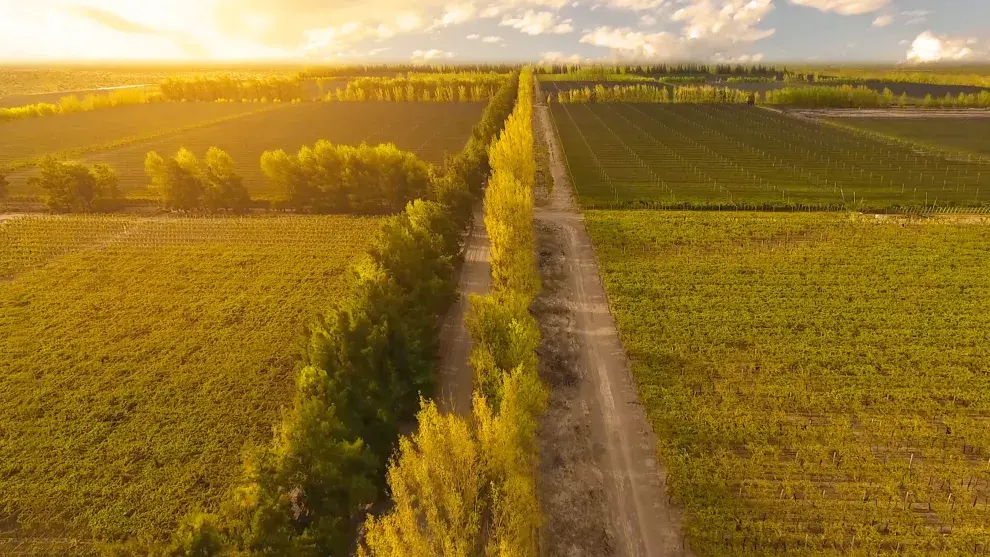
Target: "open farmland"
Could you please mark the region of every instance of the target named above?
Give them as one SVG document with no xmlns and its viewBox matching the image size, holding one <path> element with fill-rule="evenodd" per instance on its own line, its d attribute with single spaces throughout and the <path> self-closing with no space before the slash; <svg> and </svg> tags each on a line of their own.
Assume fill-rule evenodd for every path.
<svg viewBox="0 0 990 557">
<path fill-rule="evenodd" d="M 765 109 L 745 106 L 644 104 L 553 104 L 552 109 L 575 185 L 585 207 L 607 207 L 846 208 L 868 210 L 962 207 L 983 208 L 990 200 L 990 163 L 974 159 L 953 160 L 894 142 L 888 142 Z"/>
<path fill-rule="evenodd" d="M 230 153 L 252 196 L 268 199 L 274 196 L 260 168 L 260 157 L 267 150 L 282 149 L 292 153 L 321 139 L 339 144 L 394 143 L 401 149 L 410 151 L 430 162 L 441 163 L 445 154 L 459 152 L 470 137 L 471 129 L 480 119 L 484 105 L 480 103 L 303 103 L 292 105 L 281 105 L 276 109 L 141 142 L 83 157 L 82 161 L 109 164 L 118 174 L 121 189 L 126 195 L 139 198 L 151 195 L 147 188 L 149 181 L 144 170 L 145 155 L 151 150 L 168 157 L 184 147 L 201 156 L 210 147 L 218 147 Z M 33 171 L 27 170 L 10 176 L 12 194 L 31 197 L 40 193 L 25 182 Z M 219 104 L 215 106 L 241 106 Z"/>
<path fill-rule="evenodd" d="M 30 160 L 44 155 L 69 151 L 80 151 L 114 142 L 142 136 L 153 136 L 192 126 L 205 125 L 219 120 L 232 118 L 261 110 L 271 110 L 275 105 L 242 104 L 238 103 L 163 103 L 157 103 L 122 106 L 111 109 L 99 110 L 12 121 L 0 124 L 0 168 L 22 161 Z"/>
<path fill-rule="evenodd" d="M 636 212 L 586 211 L 586 217 L 609 298 L 646 407 L 658 437 L 661 459 L 669 468 L 670 494 L 687 510 L 687 535 L 696 555 L 965 555 L 984 554 L 990 537 L 990 429 L 990 377 L 990 290 L 984 277 L 990 275 L 990 226 L 941 220 L 816 213 Z"/>
<path fill-rule="evenodd" d="M 143 218 L 106 217 L 29 217 L 0 221 L 0 492 L 0 554 L 25 542 L 24 551 L 48 539 L 45 554 L 65 554 L 69 549 L 56 544 L 62 538 L 145 536 L 167 539 L 178 520 L 197 507 L 215 508 L 239 477 L 246 444 L 268 444 L 282 407 L 291 400 L 301 327 L 344 294 L 349 270 L 378 226 L 376 219 L 347 217 Z"/>
<path fill-rule="evenodd" d="M 972 155 L 990 156 L 990 118 L 950 118 L 946 119 L 932 118 L 863 118 L 847 117 L 835 120 L 839 124 L 852 126 L 869 131 L 900 138 L 938 148 Z"/>
</svg>

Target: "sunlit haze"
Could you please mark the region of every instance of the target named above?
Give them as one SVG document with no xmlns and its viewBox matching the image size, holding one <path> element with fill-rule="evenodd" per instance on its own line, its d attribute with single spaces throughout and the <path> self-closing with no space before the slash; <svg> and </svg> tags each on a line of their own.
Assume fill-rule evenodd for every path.
<svg viewBox="0 0 990 557">
<path fill-rule="evenodd" d="M 181 0 L 165 1 L 97 0 L 0 0 L 0 60 L 7 61 L 173 61 L 283 60 L 288 61 L 431 61 L 542 60 L 571 61 L 631 59 L 741 61 L 792 61 L 981 62 L 990 58 L 990 2 L 971 0 L 519 0 L 446 2 L 442 0 L 381 0 L 330 2 L 314 0 Z"/>
</svg>

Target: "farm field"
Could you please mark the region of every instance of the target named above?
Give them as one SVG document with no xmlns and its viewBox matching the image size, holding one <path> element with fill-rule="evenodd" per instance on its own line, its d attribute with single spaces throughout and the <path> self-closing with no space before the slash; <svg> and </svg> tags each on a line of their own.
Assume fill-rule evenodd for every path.
<svg viewBox="0 0 990 557">
<path fill-rule="evenodd" d="M 163 103 L 121 106 L 108 109 L 12 121 L 0 124 L 0 168 L 15 162 L 33 159 L 48 154 L 81 149 L 135 136 L 156 134 L 272 108 L 277 105 L 266 105 L 231 103 Z"/>
<path fill-rule="evenodd" d="M 963 153 L 984 156 L 990 155 L 990 118 L 956 118 L 943 120 L 927 118 L 857 118 L 851 117 L 834 120 L 838 123 L 929 145 L 936 148 L 957 151 Z"/>
<path fill-rule="evenodd" d="M 257 79 L 273 76 L 286 77 L 296 75 L 295 71 L 285 68 L 280 69 L 243 67 L 239 68 L 204 68 L 200 69 L 172 67 L 150 65 L 146 68 L 130 67 L 55 67 L 41 68 L 24 66 L 0 68 L 0 107 L 11 97 L 50 94 L 67 94 L 85 92 L 101 88 L 153 84 L 157 84 L 168 78 L 191 78 L 232 77 L 242 79 Z"/>
<path fill-rule="evenodd" d="M 50 549 L 39 554 L 65 554 L 58 541 L 68 537 L 109 539 L 139 536 L 166 540 L 179 519 L 198 508 L 215 508 L 241 474 L 245 446 L 269 444 L 282 407 L 291 400 L 301 327 L 345 292 L 349 270 L 377 229 L 377 219 L 340 217 L 144 218 L 108 216 L 80 217 L 26 217 L 0 221 L 0 475 L 0 554 L 15 547 L 26 550 L 35 542 Z"/>
<path fill-rule="evenodd" d="M 969 555 L 985 553 L 990 535 L 990 440 L 985 422 L 990 414 L 990 381 L 984 372 L 990 365 L 990 291 L 984 278 L 990 273 L 990 226 L 937 219 L 882 218 L 844 214 L 636 211 L 585 211 L 609 299 L 667 468 L 670 493 L 686 512 L 686 534 L 696 555 L 942 554 Z"/>
<path fill-rule="evenodd" d="M 797 208 L 879 210 L 960 207 L 982 208 L 990 202 L 990 164 L 976 160 L 953 160 L 894 142 L 887 142 L 765 109 L 747 106 L 667 104 L 552 104 L 552 111 L 577 191 L 585 208 L 707 207 L 712 208 Z"/>
<path fill-rule="evenodd" d="M 339 144 L 394 143 L 401 149 L 408 150 L 430 162 L 441 163 L 445 154 L 459 152 L 469 138 L 473 126 L 480 120 L 484 103 L 304 103 L 293 105 L 282 105 L 277 109 L 142 142 L 136 142 L 123 147 L 82 157 L 83 162 L 108 164 L 116 171 L 124 195 L 140 198 L 152 195 L 147 191 L 148 179 L 143 168 L 146 153 L 153 150 L 164 156 L 171 156 L 183 146 L 201 157 L 209 147 L 215 146 L 229 152 L 252 197 L 267 198 L 274 196 L 260 168 L 260 158 L 265 150 L 282 149 L 293 154 L 301 147 L 323 139 Z M 27 197 L 41 193 L 26 183 L 33 170 L 27 170 L 10 176 L 11 194 Z"/>
</svg>

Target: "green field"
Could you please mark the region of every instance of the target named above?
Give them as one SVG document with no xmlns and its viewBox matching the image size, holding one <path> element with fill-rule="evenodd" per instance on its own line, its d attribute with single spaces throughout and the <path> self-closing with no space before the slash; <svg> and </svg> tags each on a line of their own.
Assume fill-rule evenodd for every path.
<svg viewBox="0 0 990 557">
<path fill-rule="evenodd" d="M 282 407 L 291 399 L 301 326 L 343 294 L 349 270 L 377 228 L 376 218 L 282 216 L 233 218 L 40 217 L 0 220 L 0 534 L 0 553 L 16 543 L 72 538 L 141 536 L 168 537 L 179 519 L 200 506 L 213 507 L 229 492 L 243 465 L 243 450 L 248 443 L 268 444 Z M 48 554 L 62 554 L 56 544 Z"/>
<path fill-rule="evenodd" d="M 986 156 L 990 155 L 990 118 L 956 118 L 857 118 L 851 117 L 830 119 L 838 124 L 852 126 L 865 130 L 908 140 L 941 149 L 967 154 Z"/>
<path fill-rule="evenodd" d="M 990 202 L 990 162 L 954 160 L 894 142 L 887 143 L 811 121 L 756 107 L 717 105 L 625 104 L 552 104 L 552 110 L 578 194 L 585 208 L 796 208 L 880 210 L 949 207 L 985 208 Z"/>
<path fill-rule="evenodd" d="M 164 103 L 157 103 L 116 107 L 111 110 L 101 110 L 6 122 L 0 128 L 0 168 L 22 161 L 34 159 L 45 155 L 70 151 L 80 151 L 129 138 L 165 134 L 186 127 L 201 125 L 273 107 L 254 104 L 226 103 Z"/>
<path fill-rule="evenodd" d="M 153 195 L 147 188 L 149 181 L 143 168 L 146 153 L 153 150 L 164 156 L 173 156 L 182 146 L 202 157 L 209 147 L 219 147 L 230 154 L 249 191 L 256 198 L 270 198 L 275 196 L 260 168 L 260 158 L 265 150 L 283 149 L 294 154 L 300 147 L 325 139 L 339 144 L 394 143 L 401 149 L 410 151 L 430 162 L 441 163 L 445 154 L 459 152 L 465 145 L 484 108 L 484 103 L 308 103 L 276 106 L 272 109 L 176 133 L 165 134 L 145 141 L 137 141 L 122 147 L 82 156 L 81 160 L 88 163 L 106 163 L 115 170 L 120 180 L 120 187 L 127 197 L 147 198 Z M 28 169 L 10 175 L 11 195 L 30 199 L 43 193 L 26 182 L 35 171 Z M 163 103 L 163 107 L 187 107 L 198 111 L 200 107 L 250 107 L 255 110 L 264 105 L 252 104 L 185 103 L 181 104 Z M 62 117 L 51 117 L 17 122 L 48 127 Z M 124 108 L 115 109 L 84 114 L 110 114 Z M 162 124 L 154 118 L 148 120 L 148 127 Z M 159 105 L 145 105 L 137 108 L 155 109 Z M 44 138 L 34 142 L 46 146 Z"/>
<path fill-rule="evenodd" d="M 973 555 L 987 550 L 990 537 L 990 430 L 986 427 L 990 409 L 990 285 L 990 226 L 937 220 L 890 220 L 846 214 L 586 211 L 586 217 L 612 307 L 666 465 L 672 496 L 687 512 L 687 535 L 697 555 L 880 555 Z"/>
</svg>

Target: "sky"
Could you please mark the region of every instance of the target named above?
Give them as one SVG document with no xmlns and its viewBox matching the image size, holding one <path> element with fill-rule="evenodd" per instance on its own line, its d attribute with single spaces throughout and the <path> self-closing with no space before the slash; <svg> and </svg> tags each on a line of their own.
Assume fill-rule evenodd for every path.
<svg viewBox="0 0 990 557">
<path fill-rule="evenodd" d="M 47 61 L 228 61 L 269 60 L 342 63 L 543 61 L 548 62 L 696 61 L 817 63 L 834 62 L 916 63 L 921 62 L 990 62 L 990 0 L 164 0 L 0 0 L 0 61 L 43 63 Z"/>
</svg>

